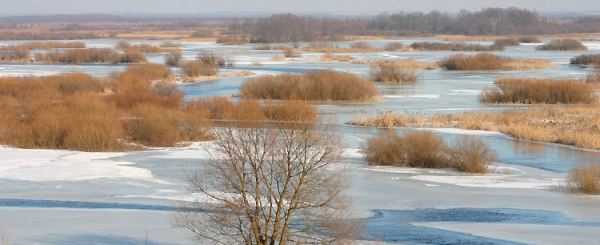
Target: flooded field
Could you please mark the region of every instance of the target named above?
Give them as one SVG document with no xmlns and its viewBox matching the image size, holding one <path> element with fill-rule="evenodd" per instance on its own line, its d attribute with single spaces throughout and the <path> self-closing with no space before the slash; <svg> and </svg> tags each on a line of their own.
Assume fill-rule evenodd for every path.
<svg viewBox="0 0 600 245">
<path fill-rule="evenodd" d="M 522 141 L 500 133 L 451 129 L 429 129 L 450 143 L 463 135 L 471 135 L 486 142 L 501 157 L 494 173 L 483 175 L 464 174 L 445 169 L 440 170 L 366 166 L 360 150 L 366 139 L 387 130 L 402 134 L 416 129 L 402 128 L 388 129 L 348 126 L 345 122 L 361 115 L 373 115 L 378 111 L 433 113 L 453 113 L 473 111 L 499 112 L 524 106 L 481 104 L 477 97 L 484 88 L 492 86 L 497 77 L 584 78 L 592 69 L 569 65 L 569 59 L 579 54 L 600 54 L 600 42 L 583 42 L 590 50 L 567 52 L 535 51 L 536 44 L 527 44 L 492 53 L 513 58 L 536 58 L 550 60 L 556 67 L 541 70 L 476 72 L 433 70 L 418 71 L 419 81 L 415 84 L 377 84 L 383 100 L 375 102 L 311 102 L 321 113 L 334 120 L 335 128 L 343 137 L 346 154 L 344 164 L 350 166 L 352 184 L 350 190 L 356 212 L 367 224 L 362 240 L 389 244 L 547 244 L 552 243 L 589 244 L 600 240 L 600 198 L 565 194 L 561 189 L 568 172 L 577 164 L 600 163 L 600 151 L 585 150 L 562 145 Z M 105 244 L 192 244 L 186 231 L 171 229 L 169 218 L 171 208 L 179 201 L 194 198 L 185 193 L 183 171 L 196 169 L 207 156 L 203 149 L 210 143 L 203 142 L 180 148 L 159 148 L 136 152 L 112 153 L 88 153 L 57 150 L 26 150 L 0 146 L 0 227 L 10 231 L 13 244 L 87 244 L 91 241 Z M 369 65 L 338 62 L 322 62 L 321 53 L 301 52 L 301 58 L 276 61 L 271 58 L 282 51 L 253 51 L 253 45 L 226 46 L 208 42 L 181 42 L 183 58 L 190 61 L 200 52 L 220 52 L 237 60 L 233 67 L 224 67 L 221 72 L 249 70 L 255 76 L 288 72 L 301 73 L 317 70 L 333 70 L 368 76 Z M 125 69 L 127 65 L 107 65 L 103 64 L 73 65 L 33 63 L 1 63 L 0 76 L 40 76 L 70 72 L 80 72 L 102 77 Z M 239 93 L 239 86 L 248 77 L 230 77 L 179 84 L 188 99 L 209 96 L 231 96 Z M 391 52 L 346 53 L 357 61 L 390 60 L 412 58 L 427 62 L 434 62 L 453 54 L 473 52 Z M 387 43 L 400 41 L 406 46 L 414 42 L 439 41 L 434 39 L 368 40 L 373 47 L 383 48 Z M 82 40 L 91 48 L 113 47 L 119 40 Z M 164 63 L 164 55 L 147 55 L 151 63 Z M 0 46 L 17 44 L 21 42 L 0 42 Z M 492 42 L 469 42 L 488 45 Z M 144 42 L 157 44 L 161 41 Z"/>
</svg>

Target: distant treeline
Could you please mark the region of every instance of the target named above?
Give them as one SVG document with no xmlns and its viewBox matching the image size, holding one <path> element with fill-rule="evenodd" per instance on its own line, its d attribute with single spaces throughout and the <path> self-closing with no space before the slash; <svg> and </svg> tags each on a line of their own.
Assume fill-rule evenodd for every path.
<svg viewBox="0 0 600 245">
<path fill-rule="evenodd" d="M 470 35 L 516 35 L 594 32 L 600 32 L 600 17 L 584 17 L 573 19 L 566 19 L 559 21 L 554 21 L 539 15 L 536 11 L 516 8 L 488 8 L 478 11 L 471 12 L 463 9 L 456 15 L 434 11 L 428 13 L 416 12 L 408 13 L 380 14 L 373 18 L 339 19 L 318 18 L 288 14 L 276 14 L 266 18 L 246 19 L 242 21 L 234 19 L 230 22 L 227 33 L 232 37 L 258 43 L 265 42 L 294 42 L 324 40 L 339 40 L 348 35 L 416 35 L 439 34 Z"/>
</svg>

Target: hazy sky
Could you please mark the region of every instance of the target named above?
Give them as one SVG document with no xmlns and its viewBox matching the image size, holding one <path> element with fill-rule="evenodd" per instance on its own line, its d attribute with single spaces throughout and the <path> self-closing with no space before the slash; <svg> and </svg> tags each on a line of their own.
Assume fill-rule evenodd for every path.
<svg viewBox="0 0 600 245">
<path fill-rule="evenodd" d="M 462 9 L 476 10 L 486 7 L 508 7 L 513 6 L 521 8 L 535 9 L 541 12 L 546 11 L 600 11 L 598 0 L 0 0 L 0 14 L 6 15 L 17 14 L 109 13 L 114 12 L 149 13 L 193 13 L 216 12 L 271 12 L 275 13 L 286 12 L 385 12 L 412 11 L 429 11 L 434 9 L 450 12 L 456 12 Z"/>
</svg>

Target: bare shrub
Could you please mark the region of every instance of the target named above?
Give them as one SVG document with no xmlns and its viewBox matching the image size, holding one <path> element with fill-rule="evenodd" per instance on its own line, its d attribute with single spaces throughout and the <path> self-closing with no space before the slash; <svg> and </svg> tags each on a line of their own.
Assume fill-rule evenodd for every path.
<svg viewBox="0 0 600 245">
<path fill-rule="evenodd" d="M 461 55 L 463 54 L 449 56 L 438 62 L 439 66 L 447 70 L 503 70 L 503 62 L 501 58 L 492 54 L 486 53 L 482 53 L 475 55 L 471 56 Z"/>
<path fill-rule="evenodd" d="M 115 64 L 120 63 L 145 63 L 147 60 L 143 53 L 135 51 L 127 51 L 121 54 L 111 49 L 101 49 L 92 48 L 88 49 L 75 49 L 62 52 L 58 52 L 36 53 L 35 58 L 36 60 L 48 63 L 66 63 L 70 64 L 91 63 L 111 63 Z"/>
<path fill-rule="evenodd" d="M 567 190 L 574 193 L 580 193 L 585 194 L 596 195 L 600 194 L 600 164 L 586 164 L 584 165 L 579 165 L 574 167 L 569 174 L 566 184 L 567 186 Z"/>
<path fill-rule="evenodd" d="M 600 54 L 584 54 L 579 56 L 572 58 L 571 57 L 570 64 L 585 65 L 589 65 L 600 64 Z"/>
<path fill-rule="evenodd" d="M 192 78 L 196 77 L 205 76 L 214 76 L 218 74 L 219 70 L 220 70 L 218 65 L 214 64 L 207 63 L 202 61 L 186 61 L 188 62 L 184 62 L 181 66 L 182 77 Z"/>
<path fill-rule="evenodd" d="M 10 50 L 0 49 L 0 62 L 22 62 L 29 61 L 30 57 L 31 54 L 29 50 Z"/>
<path fill-rule="evenodd" d="M 193 32 L 190 36 L 191 37 L 197 38 L 212 37 L 214 34 L 212 30 L 210 29 L 201 29 Z"/>
<path fill-rule="evenodd" d="M 150 104 L 139 104 L 133 108 L 131 114 L 128 118 L 123 120 L 123 127 L 128 139 L 128 140 L 148 146 L 165 147 L 171 146 L 182 140 L 178 122 L 175 118 L 176 116 L 176 112 Z"/>
<path fill-rule="evenodd" d="M 163 48 L 180 48 L 182 45 L 180 43 L 176 43 L 171 41 L 165 41 L 163 42 L 162 42 L 159 46 Z"/>
<path fill-rule="evenodd" d="M 541 43 L 541 41 L 538 37 L 532 36 L 522 36 L 517 38 L 517 40 L 521 43 Z"/>
<path fill-rule="evenodd" d="M 402 42 L 391 42 L 387 44 L 386 45 L 384 48 L 385 51 L 395 51 L 402 50 L 404 46 L 403 46 Z"/>
<path fill-rule="evenodd" d="M 390 83 L 416 83 L 418 79 L 416 73 L 412 70 L 403 68 L 395 62 L 380 62 L 371 66 L 369 74 L 372 80 L 377 82 Z"/>
<path fill-rule="evenodd" d="M 179 66 L 183 58 L 181 53 L 170 53 L 165 55 L 165 64 L 169 66 Z"/>
<path fill-rule="evenodd" d="M 442 168 L 448 166 L 447 158 L 446 156 L 448 148 L 441 137 L 429 132 L 412 132 L 406 134 L 405 138 L 406 142 L 405 147 L 405 153 L 406 155 L 404 165 L 409 167 L 432 168 Z"/>
<path fill-rule="evenodd" d="M 470 137 L 463 137 L 454 143 L 449 151 L 449 165 L 463 172 L 474 173 L 488 173 L 490 164 L 498 160 L 497 154 L 488 147 L 483 141 Z"/>
<path fill-rule="evenodd" d="M 571 51 L 588 50 L 588 48 L 579 41 L 571 39 L 562 39 L 560 40 L 554 40 L 546 44 L 536 47 L 537 50 L 550 51 Z"/>
<path fill-rule="evenodd" d="M 502 78 L 495 82 L 497 89 L 486 89 L 480 96 L 480 101 L 487 103 L 498 103 L 541 104 L 575 104 L 580 103 L 587 104 L 595 102 L 594 89 L 593 85 L 579 80 L 538 79 L 524 78 Z"/>
<path fill-rule="evenodd" d="M 520 46 L 520 44 L 519 40 L 510 38 L 506 39 L 496 39 L 492 45 L 494 47 L 499 47 L 516 46 Z"/>
<path fill-rule="evenodd" d="M 273 76 L 264 76 L 247 80 L 242 85 L 240 89 L 241 95 L 246 98 L 259 99 L 294 100 L 330 100 L 334 101 L 351 100 L 371 100 L 378 92 L 374 85 L 370 82 L 355 75 L 330 71 L 324 71 L 322 72 L 309 72 L 304 76 L 293 74 L 285 74 Z"/>
<path fill-rule="evenodd" d="M 345 62 L 349 62 L 354 60 L 354 58 L 350 56 L 346 55 L 334 55 L 330 53 L 326 53 L 321 57 L 321 61 L 326 62 L 332 61 Z"/>
<path fill-rule="evenodd" d="M 505 47 L 501 46 L 486 46 L 478 44 L 456 43 L 449 43 L 427 42 L 416 42 L 409 45 L 413 50 L 424 51 L 503 51 Z"/>
<path fill-rule="evenodd" d="M 351 44 L 350 43 L 350 48 L 355 49 L 362 49 L 364 50 L 373 49 L 373 47 L 365 41 L 357 41 L 359 42 L 355 42 Z"/>
<path fill-rule="evenodd" d="M 269 120 L 278 121 L 305 122 L 313 122 L 317 120 L 317 112 L 314 106 L 302 101 L 285 101 L 282 103 L 272 104 L 266 105 L 263 109 L 265 115 Z"/>
<path fill-rule="evenodd" d="M 295 49 L 291 48 L 287 48 L 283 50 L 283 54 L 285 58 L 297 58 L 301 57 L 301 54 Z"/>
<path fill-rule="evenodd" d="M 405 157 L 405 148 L 406 140 L 402 137 L 395 135 L 380 135 L 368 139 L 366 143 L 366 147 L 363 154 L 365 155 L 366 160 L 369 165 L 382 166 L 394 165 L 398 164 L 402 164 Z"/>
</svg>

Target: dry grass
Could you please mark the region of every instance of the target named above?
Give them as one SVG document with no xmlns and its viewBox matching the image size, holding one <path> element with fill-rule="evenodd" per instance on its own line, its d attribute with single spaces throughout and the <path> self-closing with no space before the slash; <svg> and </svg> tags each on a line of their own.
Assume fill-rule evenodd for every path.
<svg viewBox="0 0 600 245">
<path fill-rule="evenodd" d="M 455 143 L 449 151 L 449 165 L 463 172 L 474 173 L 487 173 L 492 162 L 498 161 L 498 155 L 493 151 L 483 141 L 470 137 L 463 137 Z"/>
<path fill-rule="evenodd" d="M 508 39 L 499 39 L 495 40 L 492 46 L 497 47 L 517 46 L 520 46 L 520 44 L 519 40 L 511 38 L 506 38 Z"/>
<path fill-rule="evenodd" d="M 470 137 L 464 137 L 456 141 L 452 147 L 447 146 L 441 137 L 429 132 L 410 132 L 403 136 L 398 136 L 392 133 L 373 137 L 367 140 L 364 154 L 368 164 L 378 166 L 401 165 L 407 167 L 430 168 L 454 168 L 458 171 L 472 173 L 487 173 L 492 162 L 497 161 L 497 154 L 493 151 L 483 142 Z"/>
<path fill-rule="evenodd" d="M 568 191 L 574 193 L 579 193 L 592 195 L 596 195 L 600 194 L 600 164 L 588 164 L 584 165 L 575 166 L 568 175 L 568 179 L 566 185 Z"/>
<path fill-rule="evenodd" d="M 579 41 L 572 39 L 560 39 L 558 40 L 554 40 L 549 43 L 536 47 L 537 50 L 550 51 L 584 51 L 589 49 Z"/>
<path fill-rule="evenodd" d="M 597 99 L 595 95 L 594 85 L 581 80 L 561 80 L 553 79 L 519 78 L 502 78 L 495 82 L 497 88 L 487 89 L 480 96 L 480 101 L 487 103 L 540 104 L 587 104 L 596 103 Z"/>
<path fill-rule="evenodd" d="M 498 46 L 494 45 L 490 46 L 486 46 L 478 44 L 456 43 L 449 43 L 427 42 L 415 42 L 410 45 L 410 49 L 418 51 L 503 51 L 505 46 Z"/>
<path fill-rule="evenodd" d="M 386 45 L 384 48 L 385 51 L 398 51 L 403 49 L 403 44 L 400 42 L 391 42 L 387 44 Z"/>
<path fill-rule="evenodd" d="M 3 47 L 1 49 L 12 50 L 40 50 L 61 49 L 86 48 L 85 43 L 81 42 L 29 42 L 16 45 L 11 45 Z"/>
<path fill-rule="evenodd" d="M 454 35 L 436 35 L 435 37 L 441 39 L 445 41 L 457 42 L 474 41 L 494 41 L 497 39 L 503 39 L 507 37 L 503 36 L 489 36 L 484 35 L 478 36 L 474 36 Z"/>
<path fill-rule="evenodd" d="M 276 55 L 271 58 L 271 60 L 278 61 L 285 61 L 286 57 L 282 54 L 278 54 L 280 55 Z"/>
<path fill-rule="evenodd" d="M 584 54 L 573 58 L 570 60 L 570 64 L 585 65 L 595 65 L 600 64 L 600 54 Z"/>
<path fill-rule="evenodd" d="M 285 58 L 300 58 L 301 56 L 300 52 L 297 51 L 299 50 L 292 48 L 286 48 L 283 50 L 283 54 Z"/>
<path fill-rule="evenodd" d="M 532 36 L 520 36 L 522 37 L 518 37 L 517 39 L 519 42 L 520 43 L 541 43 L 541 41 L 538 37 Z"/>
<path fill-rule="evenodd" d="M 362 117 L 347 123 L 349 124 L 367 126 L 390 127 L 455 127 L 468 130 L 481 130 L 501 132 L 520 139 L 569 145 L 591 149 L 600 149 L 600 107 L 594 106 L 550 106 L 518 111 L 507 111 L 500 113 L 491 113 L 479 112 L 444 115 L 432 115 L 428 116 L 407 114 L 395 114 L 382 112 L 374 117 L 368 118 Z"/>
<path fill-rule="evenodd" d="M 182 108 L 183 93 L 165 80 L 171 79 L 171 69 L 158 65 L 132 65 L 125 72 L 113 74 L 103 80 L 84 74 L 71 74 L 45 77 L 7 78 L 0 79 L 0 109 L 3 113 L 0 117 L 0 143 L 26 148 L 68 149 L 86 151 L 118 151 L 136 149 L 133 145 L 140 144 L 148 146 L 171 146 L 182 140 L 198 140 L 210 138 L 208 114 L 205 110 Z"/>
<path fill-rule="evenodd" d="M 380 52 L 384 50 L 373 47 L 367 43 L 363 41 L 359 41 L 354 43 L 353 43 L 348 47 L 341 47 L 337 44 L 333 43 L 323 42 L 310 43 L 308 47 L 303 49 L 303 51 L 310 52 L 334 53 L 361 53 L 376 52 Z"/>
<path fill-rule="evenodd" d="M 344 55 L 335 55 L 330 53 L 326 53 L 321 57 L 321 61 L 324 62 L 329 62 L 333 61 L 342 62 L 350 62 L 354 60 L 354 58 L 350 56 Z"/>
<path fill-rule="evenodd" d="M 463 54 L 449 56 L 439 61 L 437 65 L 447 70 L 517 70 L 540 69 L 545 69 L 555 67 L 552 63 L 548 61 L 539 59 L 515 59 L 493 55 L 488 53 L 481 53 L 476 55 L 461 55 Z"/>
<path fill-rule="evenodd" d="M 214 76 L 218 74 L 220 69 L 218 65 L 214 64 L 207 63 L 202 61 L 186 61 L 181 64 L 181 75 L 182 79 L 187 80 L 193 80 L 198 77 L 205 76 Z"/>
<path fill-rule="evenodd" d="M 143 53 L 136 51 L 126 51 L 123 53 L 119 53 L 111 49 L 101 49 L 91 48 L 89 49 L 75 49 L 62 52 L 56 52 L 36 53 L 35 58 L 37 61 L 49 63 L 65 63 L 70 64 L 93 63 L 110 63 L 114 64 L 121 63 L 146 63 L 147 61 Z"/>
<path fill-rule="evenodd" d="M 371 66 L 369 74 L 372 80 L 377 82 L 390 83 L 417 83 L 418 78 L 413 68 L 419 68 L 421 63 L 413 59 L 412 60 L 408 59 L 411 61 L 388 61 L 380 62 Z"/>
<path fill-rule="evenodd" d="M 332 71 L 325 71 L 321 72 L 309 72 L 305 76 L 293 74 L 285 74 L 273 76 L 264 76 L 248 80 L 243 83 L 240 89 L 241 95 L 246 98 L 257 99 L 290 100 L 317 101 L 368 101 L 373 99 L 379 93 L 372 82 L 352 74 L 341 73 Z"/>
</svg>

